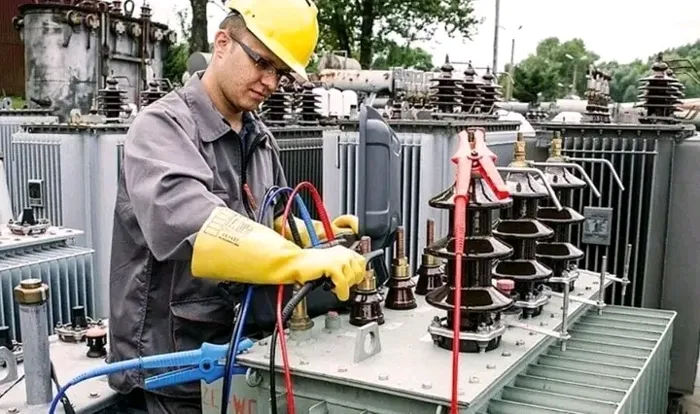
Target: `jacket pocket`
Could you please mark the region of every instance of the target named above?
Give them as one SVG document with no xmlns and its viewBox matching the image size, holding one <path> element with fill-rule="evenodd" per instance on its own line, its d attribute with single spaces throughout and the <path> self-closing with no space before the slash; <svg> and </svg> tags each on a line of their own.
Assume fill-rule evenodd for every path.
<svg viewBox="0 0 700 414">
<path fill-rule="evenodd" d="M 223 298 L 219 296 L 214 296 L 170 303 L 171 317 L 171 335 L 176 352 L 199 348 L 203 342 L 218 344 L 223 344 L 229 341 L 233 326 L 233 312 L 229 303 Z"/>
</svg>

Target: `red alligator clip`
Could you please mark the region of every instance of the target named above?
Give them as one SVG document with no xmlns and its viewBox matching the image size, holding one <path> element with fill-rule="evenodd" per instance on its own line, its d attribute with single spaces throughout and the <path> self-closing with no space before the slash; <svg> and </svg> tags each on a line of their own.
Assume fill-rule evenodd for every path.
<svg viewBox="0 0 700 414">
<path fill-rule="evenodd" d="M 495 164 L 497 157 L 487 146 L 485 140 L 485 130 L 481 128 L 470 128 L 467 132 L 473 132 L 474 136 L 471 153 L 469 157 L 472 161 L 472 169 L 478 171 L 482 177 L 493 191 L 497 198 L 501 200 L 510 197 L 508 189 L 497 169 Z M 460 138 L 465 134 L 468 138 L 468 133 L 462 132 Z"/>
</svg>

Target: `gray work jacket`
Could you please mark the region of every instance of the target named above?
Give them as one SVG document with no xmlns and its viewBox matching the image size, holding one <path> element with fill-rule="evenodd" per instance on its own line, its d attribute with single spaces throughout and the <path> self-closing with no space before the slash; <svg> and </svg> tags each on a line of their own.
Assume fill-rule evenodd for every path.
<svg viewBox="0 0 700 414">
<path fill-rule="evenodd" d="M 215 207 L 225 206 L 253 218 L 267 189 L 272 185 L 287 186 L 280 162 L 278 146 L 269 131 L 257 118 L 247 113 L 248 126 L 254 128 L 244 141 L 225 122 L 204 91 L 200 74 L 191 77 L 185 86 L 145 108 L 135 119 L 129 130 L 124 148 L 124 158 L 115 209 L 111 259 L 109 328 L 110 362 L 199 348 L 202 342 L 227 344 L 232 329 L 233 307 L 217 282 L 192 277 L 190 271 L 192 245 L 196 234 Z M 144 377 L 163 372 L 155 369 L 146 373 L 134 370 L 109 376 L 109 384 L 119 392 L 127 393 L 136 387 L 143 388 Z M 160 395 L 199 398 L 199 382 L 160 390 Z M 253 318 L 262 311 L 253 307 Z"/>
</svg>

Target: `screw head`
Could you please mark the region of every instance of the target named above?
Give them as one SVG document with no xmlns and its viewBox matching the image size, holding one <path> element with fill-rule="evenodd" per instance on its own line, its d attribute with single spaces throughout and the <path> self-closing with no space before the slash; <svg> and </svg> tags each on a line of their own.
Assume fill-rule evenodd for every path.
<svg viewBox="0 0 700 414">
<path fill-rule="evenodd" d="M 379 374 L 378 379 L 382 381 L 385 381 L 389 379 L 389 375 L 385 373 L 381 373 L 383 374 Z"/>
<path fill-rule="evenodd" d="M 525 341 L 523 340 L 517 340 L 516 342 L 516 346 L 521 346 L 525 344 Z"/>
<path fill-rule="evenodd" d="M 577 296 L 583 296 L 584 293 L 583 292 L 579 292 L 578 291 Z"/>
<path fill-rule="evenodd" d="M 338 372 L 347 372 L 347 368 L 342 366 L 340 367 L 338 367 Z"/>
<path fill-rule="evenodd" d="M 546 321 L 542 321 L 540 324 L 540 326 L 544 327 L 548 326 L 548 323 Z"/>
<path fill-rule="evenodd" d="M 266 340 L 261 340 L 257 343 L 261 346 L 266 346 L 268 343 L 268 341 Z"/>
<path fill-rule="evenodd" d="M 486 368 L 487 366 L 487 369 L 493 370 L 491 369 L 496 369 L 497 366 L 494 364 L 487 364 Z"/>
<path fill-rule="evenodd" d="M 479 377 L 475 376 L 473 376 L 469 378 L 469 383 L 474 384 L 478 384 L 480 380 L 479 381 Z"/>
<path fill-rule="evenodd" d="M 7 410 L 7 413 L 11 414 L 15 414 L 20 412 L 21 411 L 17 408 L 13 407 Z"/>
<path fill-rule="evenodd" d="M 303 357 L 300 361 L 300 365 L 309 365 L 309 361 L 307 359 L 303 359 Z"/>
<path fill-rule="evenodd" d="M 429 382 L 423 382 L 421 386 L 423 390 L 424 389 L 430 389 L 432 388 L 432 384 Z"/>
<path fill-rule="evenodd" d="M 89 393 L 90 398 L 95 398 L 99 397 L 100 394 L 98 392 L 94 391 Z"/>
<path fill-rule="evenodd" d="M 585 290 L 587 290 L 587 291 L 592 289 L 592 287 L 590 286 L 585 286 Z"/>
<path fill-rule="evenodd" d="M 530 332 L 529 333 L 530 336 L 534 336 L 538 333 L 532 331 Z"/>
<path fill-rule="evenodd" d="M 555 313 L 551 313 L 550 316 L 550 318 L 555 318 L 557 315 Z"/>
<path fill-rule="evenodd" d="M 510 357 L 511 355 L 511 353 L 507 351 L 504 351 L 501 355 L 504 357 Z"/>
</svg>

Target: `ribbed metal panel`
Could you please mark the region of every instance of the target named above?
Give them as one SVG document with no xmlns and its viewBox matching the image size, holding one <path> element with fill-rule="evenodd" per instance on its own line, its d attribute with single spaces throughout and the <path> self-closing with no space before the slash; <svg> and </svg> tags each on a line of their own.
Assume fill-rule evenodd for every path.
<svg viewBox="0 0 700 414">
<path fill-rule="evenodd" d="M 280 154 L 281 162 L 285 172 L 288 185 L 293 187 L 302 182 L 307 181 L 312 183 L 322 196 L 323 190 L 323 129 L 318 127 L 299 127 L 292 126 L 280 128 L 270 128 L 280 148 Z M 301 195 L 309 209 L 312 217 L 319 218 L 311 197 L 305 190 Z"/>
<path fill-rule="evenodd" d="M 431 215 L 425 207 L 427 203 L 427 196 L 437 194 L 430 189 L 437 189 L 437 185 L 442 182 L 441 165 L 435 161 L 444 157 L 434 156 L 434 151 L 445 148 L 435 148 L 436 138 L 428 134 L 412 133 L 397 134 L 402 147 L 401 157 L 402 168 L 401 179 L 402 221 L 406 236 L 409 261 L 415 267 L 416 260 L 420 255 L 419 247 L 424 246 L 425 230 L 425 219 L 430 218 L 440 218 L 437 211 Z M 324 170 L 325 195 L 324 200 L 332 214 L 356 214 L 357 204 L 357 182 L 360 178 L 356 170 L 358 151 L 357 153 L 358 134 L 354 132 L 330 131 L 326 142 L 337 144 L 337 154 L 324 162 L 328 163 L 336 159 L 336 165 Z"/>
<path fill-rule="evenodd" d="M 399 131 L 397 135 L 401 145 L 401 179 L 402 225 L 405 228 L 409 261 L 414 270 L 419 266 L 422 250 L 426 242 L 426 220 L 431 219 L 435 220 L 436 238 L 448 231 L 448 213 L 428 207 L 428 200 L 452 184 L 454 177 L 454 165 L 449 161 L 456 148 L 457 140 L 454 127 L 442 125 L 417 125 L 413 127 L 404 124 L 392 127 Z M 324 143 L 324 201 L 332 215 L 356 213 L 358 174 L 356 170 L 359 133 L 355 131 L 328 130 L 325 134 Z M 517 137 L 515 131 L 498 130 L 487 133 L 487 140 L 491 149 L 499 156 L 498 165 L 507 165 L 512 158 L 512 145 Z"/>
<path fill-rule="evenodd" d="M 12 169 L 10 190 L 13 198 L 13 207 L 17 212 L 29 206 L 28 183 L 32 180 L 42 180 L 43 195 L 42 206 L 33 207 L 36 217 L 49 219 L 53 225 L 65 225 L 63 200 L 64 184 L 63 179 L 66 173 L 78 166 L 82 159 L 82 143 L 79 136 L 69 136 L 46 134 L 31 134 L 23 132 L 19 132 L 14 135 L 12 146 Z M 65 189 L 75 193 L 80 188 Z M 84 230 L 84 226 L 74 226 Z"/>
<path fill-rule="evenodd" d="M 93 250 L 81 247 L 69 246 L 63 241 L 43 245 L 21 248 L 0 252 L 0 322 L 11 329 L 13 336 L 21 342 L 21 334 L 17 306 L 14 301 L 13 290 L 23 279 L 34 278 L 40 279 L 50 287 L 49 326 L 50 330 L 49 334 L 53 334 L 56 323 L 70 323 L 70 311 L 73 306 L 85 306 L 88 315 L 93 315 L 95 307 L 94 296 L 93 261 Z"/>
<path fill-rule="evenodd" d="M 24 111 L 18 110 L 14 110 L 6 111 L 0 110 L 0 151 L 5 155 L 5 173 L 12 193 L 12 171 L 11 167 L 12 159 L 12 135 L 19 131 L 23 124 L 40 123 L 49 123 L 57 121 L 57 117 L 53 116 L 38 114 L 29 114 Z M 19 207 L 14 205 L 12 209 L 16 212 Z"/>
<path fill-rule="evenodd" d="M 623 274 L 625 248 L 628 244 L 632 245 L 629 275 L 632 282 L 629 289 L 629 294 L 623 305 L 644 306 L 658 306 L 658 301 L 649 294 L 645 299 L 645 289 L 648 283 L 647 276 L 652 262 L 657 262 L 659 258 L 649 256 L 658 256 L 649 247 L 655 244 L 653 238 L 660 238 L 661 247 L 666 236 L 662 233 L 653 234 L 651 230 L 654 222 L 665 221 L 665 214 L 661 217 L 651 211 L 667 203 L 668 188 L 661 192 L 655 191 L 656 182 L 666 182 L 670 179 L 667 167 L 662 174 L 658 167 L 670 165 L 672 153 L 670 149 L 673 141 L 661 141 L 656 138 L 607 138 L 590 137 L 576 138 L 564 137 L 564 153 L 572 157 L 589 158 L 605 158 L 614 164 L 625 185 L 625 191 L 618 190 L 609 171 L 600 164 L 581 163 L 602 194 L 597 200 L 588 189 L 574 193 L 574 208 L 582 212 L 585 206 L 615 206 L 612 237 L 610 246 L 580 244 L 581 238 L 581 226 L 572 227 L 572 236 L 583 248 L 585 255 L 579 266 L 586 269 L 599 269 L 604 255 L 609 257 L 610 271 L 619 274 Z M 620 303 L 619 286 L 613 286 L 612 293 L 615 303 Z"/>
<path fill-rule="evenodd" d="M 557 344 L 552 346 L 501 390 L 500 395 L 490 401 L 487 413 L 492 414 L 535 414 L 554 413 L 587 414 L 624 413 L 633 414 L 666 412 L 670 379 L 670 356 L 675 312 L 656 310 L 610 306 L 600 316 L 594 308 L 578 320 L 570 330 L 571 337 L 564 352 Z"/>
<path fill-rule="evenodd" d="M 33 207 L 36 217 L 50 219 L 51 224 L 84 230 L 85 236 L 78 239 L 80 243 L 95 249 L 96 317 L 106 317 L 108 313 L 109 266 L 114 208 L 126 126 L 95 126 L 89 129 L 83 129 L 54 125 L 50 126 L 36 126 L 14 134 L 12 143 L 15 159 L 13 164 L 15 192 L 13 196 L 16 205 L 27 206 L 29 201 L 27 183 L 31 180 L 41 180 L 43 185 L 42 205 Z"/>
</svg>

